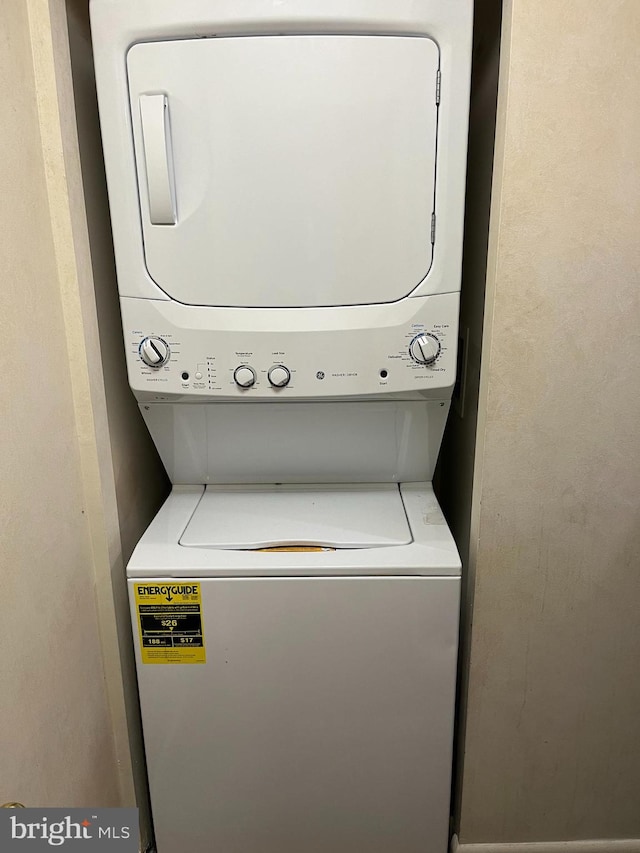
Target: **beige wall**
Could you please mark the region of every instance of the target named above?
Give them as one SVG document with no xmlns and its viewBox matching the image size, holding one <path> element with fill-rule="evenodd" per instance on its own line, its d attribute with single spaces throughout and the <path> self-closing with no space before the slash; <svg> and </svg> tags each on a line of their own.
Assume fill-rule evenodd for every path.
<svg viewBox="0 0 640 853">
<path fill-rule="evenodd" d="M 12 632 L 8 654 L 3 645 L 0 709 L 3 760 L 0 764 L 0 798 L 35 804 L 141 805 L 143 842 L 147 842 L 146 793 L 124 572 L 129 554 L 166 493 L 167 481 L 127 386 L 93 84 L 85 4 L 57 0 L 0 1 L 2 50 L 3 193 L 0 197 L 4 299 L 2 407 L 5 427 L 0 504 L 5 521 L 0 552 L 3 600 L 13 602 L 8 617 Z M 71 73 L 69 41 L 73 44 L 75 81 Z"/>
<path fill-rule="evenodd" d="M 590 3 L 581 0 L 507 0 L 505 14 L 483 360 L 470 561 L 475 583 L 465 752 L 459 832 L 461 842 L 640 837 L 640 617 L 640 287 L 640 4 L 635 0 Z"/>
<path fill-rule="evenodd" d="M 2 647 L 0 673 L 0 801 L 19 799 L 26 804 L 60 806 L 119 805 L 120 791 L 111 717 L 105 682 L 94 588 L 92 543 L 88 519 L 58 264 L 49 212 L 48 190 L 39 124 L 28 4 L 5 0 L 0 5 L 0 125 L 3 129 L 0 184 L 0 255 L 2 290 L 2 379 L 0 386 L 2 421 L 0 504 L 2 531 L 0 542 L 0 579 L 2 603 Z"/>
</svg>

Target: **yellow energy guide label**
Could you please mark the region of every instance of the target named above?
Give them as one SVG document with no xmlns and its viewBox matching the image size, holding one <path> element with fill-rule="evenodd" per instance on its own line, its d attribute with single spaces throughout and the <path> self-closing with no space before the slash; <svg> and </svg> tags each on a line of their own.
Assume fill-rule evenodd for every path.
<svg viewBox="0 0 640 853">
<path fill-rule="evenodd" d="M 202 623 L 201 583 L 147 583 L 134 583 L 136 607 L 138 618 L 141 658 L 143 664 L 183 664 L 206 663 L 206 653 Z"/>
</svg>

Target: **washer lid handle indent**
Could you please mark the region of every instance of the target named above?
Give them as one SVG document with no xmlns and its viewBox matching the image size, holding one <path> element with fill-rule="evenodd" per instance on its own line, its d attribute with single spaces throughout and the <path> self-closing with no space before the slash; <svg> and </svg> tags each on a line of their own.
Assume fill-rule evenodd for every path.
<svg viewBox="0 0 640 853">
<path fill-rule="evenodd" d="M 168 100 L 166 94 L 143 94 L 139 98 L 144 156 L 147 180 L 148 198 L 150 222 L 155 225 L 176 225 L 176 211 Z"/>
</svg>

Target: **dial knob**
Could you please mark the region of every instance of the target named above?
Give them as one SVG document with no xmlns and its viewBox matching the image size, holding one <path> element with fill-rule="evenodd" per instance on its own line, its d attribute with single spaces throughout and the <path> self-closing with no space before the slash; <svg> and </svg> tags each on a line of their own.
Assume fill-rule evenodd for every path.
<svg viewBox="0 0 640 853">
<path fill-rule="evenodd" d="M 240 388 L 247 389 L 253 386 L 256 380 L 256 375 L 254 370 L 249 366 L 243 365 L 236 368 L 234 372 L 234 379 L 236 383 Z"/>
<path fill-rule="evenodd" d="M 281 388 L 287 386 L 290 380 L 290 372 L 284 365 L 273 365 L 268 372 L 268 379 L 271 385 L 276 388 Z"/>
<path fill-rule="evenodd" d="M 420 364 L 426 365 L 430 365 L 434 363 L 440 352 L 441 348 L 440 342 L 435 335 L 428 333 L 422 333 L 413 338 L 409 346 L 409 352 L 414 361 Z"/>
<path fill-rule="evenodd" d="M 168 344 L 162 339 L 158 337 L 146 337 L 141 342 L 139 348 L 139 354 L 142 361 L 148 366 L 154 368 L 158 368 L 167 363 L 170 357 L 170 349 Z"/>
</svg>

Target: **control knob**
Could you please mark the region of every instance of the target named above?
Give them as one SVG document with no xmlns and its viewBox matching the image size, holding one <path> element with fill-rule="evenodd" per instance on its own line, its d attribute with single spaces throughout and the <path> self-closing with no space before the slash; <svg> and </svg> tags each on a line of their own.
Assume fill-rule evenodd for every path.
<svg viewBox="0 0 640 853">
<path fill-rule="evenodd" d="M 254 369 L 247 365 L 241 365 L 234 370 L 234 381 L 240 388 L 247 389 L 253 386 L 256 380 L 256 375 Z"/>
<path fill-rule="evenodd" d="M 436 336 L 430 333 L 422 333 L 413 338 L 409 346 L 409 352 L 413 360 L 419 364 L 430 365 L 435 362 L 441 350 L 441 346 L 440 342 Z"/>
<path fill-rule="evenodd" d="M 275 388 L 282 388 L 288 385 L 291 377 L 290 372 L 284 365 L 273 365 L 268 372 L 268 379 L 271 385 Z"/>
<path fill-rule="evenodd" d="M 170 355 L 170 349 L 168 344 L 162 338 L 151 336 L 143 339 L 139 346 L 139 354 L 142 361 L 148 366 L 154 368 L 158 368 L 163 366 L 169 361 Z"/>
</svg>

